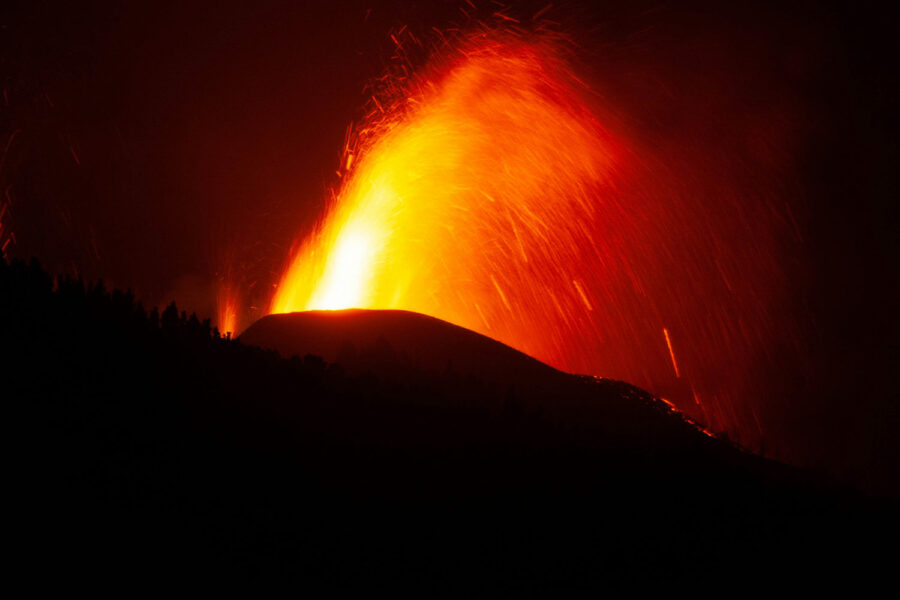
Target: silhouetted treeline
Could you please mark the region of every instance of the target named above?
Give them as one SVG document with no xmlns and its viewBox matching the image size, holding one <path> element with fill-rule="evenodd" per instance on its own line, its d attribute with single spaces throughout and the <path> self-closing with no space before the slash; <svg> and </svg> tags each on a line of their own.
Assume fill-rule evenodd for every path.
<svg viewBox="0 0 900 600">
<path fill-rule="evenodd" d="M 452 374 L 409 373 L 384 379 L 371 373 L 352 374 L 315 356 L 289 359 L 224 338 L 209 322 L 171 307 L 147 310 L 131 294 L 70 278 L 52 278 L 35 263 L 0 263 L 0 333 L 5 351 L 1 385 L 10 443 L 11 546 L 16 557 L 12 570 L 32 588 L 104 584 L 130 591 L 190 578 L 212 585 L 254 579 L 292 583 L 307 591 L 313 586 L 378 585 L 416 589 L 430 596 L 465 590 L 482 594 L 497 588 L 525 595 L 540 589 L 657 589 L 680 585 L 735 589 L 791 583 L 827 587 L 843 579 L 863 588 L 885 573 L 895 557 L 893 529 L 894 506 L 880 506 L 790 468 L 759 459 L 702 434 L 635 387 L 573 378 L 552 392 L 510 388 Z"/>
</svg>

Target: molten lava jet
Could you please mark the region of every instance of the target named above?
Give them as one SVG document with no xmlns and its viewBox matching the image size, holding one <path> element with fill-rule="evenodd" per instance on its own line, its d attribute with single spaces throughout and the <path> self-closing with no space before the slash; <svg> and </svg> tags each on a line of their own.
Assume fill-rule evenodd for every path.
<svg viewBox="0 0 900 600">
<path fill-rule="evenodd" d="M 592 313 L 602 302 L 602 282 L 609 279 L 617 235 L 603 226 L 610 214 L 623 210 L 615 194 L 615 171 L 620 151 L 617 143 L 580 98 L 584 90 L 549 46 L 515 41 L 485 41 L 460 53 L 438 76 L 422 83 L 418 93 L 383 119 L 367 137 L 327 219 L 295 257 L 272 302 L 272 312 L 359 307 L 409 310 L 431 315 L 494 337 L 556 366 L 569 367 L 573 339 L 595 335 Z"/>
</svg>

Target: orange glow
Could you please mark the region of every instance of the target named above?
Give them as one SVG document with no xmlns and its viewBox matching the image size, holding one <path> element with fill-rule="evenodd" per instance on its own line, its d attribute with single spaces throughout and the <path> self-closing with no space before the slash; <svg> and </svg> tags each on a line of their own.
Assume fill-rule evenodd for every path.
<svg viewBox="0 0 900 600">
<path fill-rule="evenodd" d="M 367 125 L 368 136 L 343 161 L 349 168 L 335 202 L 318 229 L 295 254 L 277 289 L 270 312 L 349 308 L 405 309 L 431 315 L 488 335 L 557 366 L 564 366 L 571 332 L 589 327 L 588 315 L 598 303 L 594 286 L 584 277 L 604 274 L 591 241 L 602 210 L 614 209 L 610 175 L 616 164 L 617 144 L 584 102 L 585 90 L 570 73 L 552 45 L 513 39 L 500 41 L 477 38 L 412 88 L 418 90 L 390 109 L 372 111 L 380 119 Z"/>
<path fill-rule="evenodd" d="M 238 318 L 238 301 L 233 289 L 227 286 L 223 286 L 219 291 L 217 302 L 218 321 L 217 326 L 222 336 L 233 336 L 237 334 Z"/>
</svg>

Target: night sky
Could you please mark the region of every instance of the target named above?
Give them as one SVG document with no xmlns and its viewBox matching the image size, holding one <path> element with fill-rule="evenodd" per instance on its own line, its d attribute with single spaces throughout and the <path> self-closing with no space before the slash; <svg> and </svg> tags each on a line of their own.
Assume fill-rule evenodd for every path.
<svg viewBox="0 0 900 600">
<path fill-rule="evenodd" d="M 177 300 L 180 306 L 214 318 L 217 287 L 226 278 L 243 286 L 247 306 L 266 306 L 292 245 L 315 224 L 334 185 L 348 126 L 362 116 L 374 80 L 388 70 L 396 47 L 389 36 L 405 26 L 426 41 L 437 31 L 501 22 L 492 3 L 440 2 L 119 2 L 12 2 L 0 9 L 0 152 L 0 186 L 4 192 L 0 235 L 7 257 L 38 257 L 52 273 L 77 273 L 134 291 L 148 306 Z M 680 144 L 692 149 L 685 160 L 733 153 L 737 138 L 776 167 L 734 169 L 733 187 L 776 189 L 789 206 L 801 243 L 783 259 L 793 290 L 782 307 L 803 335 L 816 385 L 794 385 L 788 372 L 761 371 L 775 389 L 807 389 L 795 409 L 776 411 L 774 418 L 799 437 L 781 454 L 800 464 L 813 464 L 872 490 L 896 489 L 897 384 L 900 284 L 897 185 L 895 30 L 870 4 L 799 3 L 791 8 L 735 8 L 721 2 L 558 2 L 542 15 L 578 47 L 579 74 L 612 105 L 637 144 L 661 148 L 674 157 Z M 526 24 L 547 2 L 522 2 L 501 10 Z M 777 186 L 758 180 L 782 172 Z M 756 397 L 759 407 L 784 399 Z"/>
</svg>

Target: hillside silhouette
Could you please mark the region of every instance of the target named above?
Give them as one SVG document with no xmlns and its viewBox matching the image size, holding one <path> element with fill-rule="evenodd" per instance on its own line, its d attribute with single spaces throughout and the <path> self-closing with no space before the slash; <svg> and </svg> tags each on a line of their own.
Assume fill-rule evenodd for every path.
<svg viewBox="0 0 900 600">
<path fill-rule="evenodd" d="M 240 337 L 242 343 L 277 350 L 283 357 L 317 355 L 329 362 L 337 362 L 350 371 L 360 373 L 368 371 L 405 377 L 417 372 L 472 377 L 497 383 L 549 386 L 559 383 L 565 374 L 504 344 L 475 332 L 426 315 L 400 310 L 378 310 L 351 309 L 335 311 L 314 311 L 269 315 L 252 324 Z"/>
<path fill-rule="evenodd" d="M 859 591 L 886 579 L 893 567 L 896 506 L 878 502 L 795 469 L 753 456 L 702 432 L 647 393 L 626 383 L 565 375 L 505 347 L 498 347 L 436 320 L 404 313 L 330 315 L 347 327 L 376 322 L 357 343 L 347 368 L 339 363 L 344 339 L 332 360 L 309 354 L 287 358 L 244 342 L 285 331 L 285 344 L 327 317 L 304 314 L 265 319 L 238 340 L 224 339 L 209 323 L 170 307 L 147 310 L 130 294 L 72 278 L 52 278 L 35 263 L 0 263 L 0 331 L 5 349 L 2 388 L 9 423 L 12 573 L 35 589 L 89 584 L 129 591 L 191 579 L 208 587 L 252 581 L 290 583 L 296 589 L 387 586 L 433 595 L 501 590 L 527 596 L 540 589 L 669 590 L 674 585 L 730 590 L 791 586 L 825 589 L 844 582 Z M 459 351 L 447 344 L 424 359 L 398 340 L 407 334 L 418 340 L 463 339 Z M 334 347 L 329 323 L 308 335 Z M 511 356 L 513 366 L 495 378 L 491 361 Z M 416 325 L 390 341 L 394 320 Z M 380 352 L 392 359 L 365 363 Z M 482 361 L 486 371 L 467 370 Z"/>
</svg>

